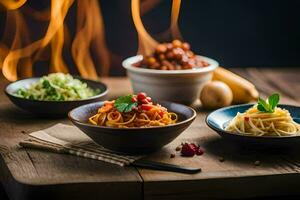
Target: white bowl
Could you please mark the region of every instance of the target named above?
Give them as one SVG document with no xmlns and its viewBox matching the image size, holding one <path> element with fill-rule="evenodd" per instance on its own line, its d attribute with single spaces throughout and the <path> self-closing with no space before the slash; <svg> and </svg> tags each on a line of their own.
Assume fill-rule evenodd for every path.
<svg viewBox="0 0 300 200">
<path fill-rule="evenodd" d="M 212 76 L 212 72 L 219 66 L 218 62 L 212 59 L 206 57 L 200 56 L 203 60 L 210 64 L 210 65 L 206 67 L 187 70 L 160 70 L 141 68 L 134 66 L 134 65 L 142 60 L 144 56 L 138 55 L 125 59 L 122 64 L 126 70 L 131 82 L 134 93 L 145 92 L 155 100 L 163 100 L 181 103 L 189 105 L 193 103 L 199 97 L 203 84 L 211 80 Z"/>
</svg>

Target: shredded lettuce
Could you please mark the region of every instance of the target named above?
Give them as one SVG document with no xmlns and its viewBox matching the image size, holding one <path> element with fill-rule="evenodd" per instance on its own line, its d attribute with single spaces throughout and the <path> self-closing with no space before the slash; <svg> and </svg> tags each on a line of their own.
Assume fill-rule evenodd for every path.
<svg viewBox="0 0 300 200">
<path fill-rule="evenodd" d="M 57 73 L 53 73 L 39 79 L 36 83 L 31 84 L 28 88 L 21 88 L 17 90 L 16 95 L 23 98 L 35 100 L 56 101 L 68 101 L 84 99 L 97 95 L 101 92 L 99 89 L 94 90 L 85 83 L 77 79 L 73 78 L 70 74 Z"/>
</svg>

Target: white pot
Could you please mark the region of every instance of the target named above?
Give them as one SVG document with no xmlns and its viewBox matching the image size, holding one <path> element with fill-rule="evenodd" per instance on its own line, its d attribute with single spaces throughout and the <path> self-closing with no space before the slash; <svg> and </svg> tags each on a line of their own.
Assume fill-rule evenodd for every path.
<svg viewBox="0 0 300 200">
<path fill-rule="evenodd" d="M 187 70 L 160 70 L 141 68 L 133 65 L 143 60 L 143 56 L 139 55 L 125 59 L 122 64 L 126 70 L 131 82 L 134 93 L 145 92 L 156 101 L 164 100 L 169 101 L 181 103 L 189 105 L 193 103 L 199 97 L 203 84 L 211 80 L 213 71 L 219 66 L 218 62 L 212 59 L 206 57 L 200 56 L 205 61 L 211 65 L 202 68 L 198 68 Z"/>
</svg>

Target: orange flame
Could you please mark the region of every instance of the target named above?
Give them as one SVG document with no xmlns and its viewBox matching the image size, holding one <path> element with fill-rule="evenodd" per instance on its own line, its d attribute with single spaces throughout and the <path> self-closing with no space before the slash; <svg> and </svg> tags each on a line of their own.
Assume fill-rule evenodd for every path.
<svg viewBox="0 0 300 200">
<path fill-rule="evenodd" d="M 0 0 L 0 6 L 4 7 L 7 10 L 13 10 L 17 9 L 23 5 L 25 4 L 26 0 Z"/>
<path fill-rule="evenodd" d="M 131 5 L 132 16 L 134 24 L 138 34 L 139 47 L 138 48 L 138 54 L 148 55 L 152 53 L 154 48 L 158 45 L 158 42 L 150 36 L 148 32 L 146 30 L 142 22 L 140 14 L 140 0 L 132 0 Z"/>
<path fill-rule="evenodd" d="M 44 47 L 51 41 L 51 53 L 50 72 L 62 72 L 67 73 L 68 71 L 67 67 L 63 60 L 62 56 L 62 52 L 64 41 L 64 19 L 70 6 L 72 5 L 73 1 L 73 0 L 65 1 L 58 1 L 62 4 L 57 3 L 57 0 L 55 4 L 53 0 L 51 3 L 51 15 L 49 27 L 47 31 L 46 35 L 44 38 L 41 46 Z"/>
<path fill-rule="evenodd" d="M 70 43 L 69 35 L 67 27 L 63 24 L 69 9 L 75 0 L 51 0 L 51 8 L 46 10 L 38 11 L 32 9 L 28 7 L 23 8 L 24 13 L 40 21 L 49 21 L 49 25 L 45 34 L 42 38 L 31 43 L 23 36 L 25 32 L 27 36 L 26 24 L 22 13 L 18 10 L 8 11 L 8 15 L 7 22 L 6 33 L 13 33 L 9 30 L 14 28 L 14 39 L 9 49 L 6 43 L 0 43 L 0 67 L 4 76 L 10 81 L 14 81 L 21 77 L 32 76 L 32 66 L 35 61 L 42 58 L 46 50 L 50 49 L 51 53 L 50 62 L 50 72 L 62 72 L 67 73 L 68 69 L 62 55 L 66 42 Z M 78 70 L 83 77 L 95 79 L 98 77 L 96 68 L 90 52 L 92 49 L 95 53 L 95 58 L 100 64 L 101 68 L 99 70 L 101 75 L 108 75 L 110 62 L 109 52 L 106 46 L 105 39 L 103 19 L 99 7 L 97 0 L 81 0 L 77 2 L 77 31 L 71 49 L 73 58 Z M 25 3 L 25 0 L 14 1 L 10 0 L 7 2 L 4 0 L 0 0 L 0 4 L 3 4 L 6 9 L 16 9 Z"/>
<path fill-rule="evenodd" d="M 0 43 L 0 70 L 2 67 L 4 59 L 7 55 L 9 51 L 9 50 L 5 44 Z"/>
<path fill-rule="evenodd" d="M 22 6 L 27 0 L 0 0 L 0 5 L 8 10 L 8 19 L 6 31 L 9 34 L 14 33 L 14 37 L 10 45 L 0 43 L 0 68 L 4 76 L 10 81 L 14 81 L 21 77 L 33 76 L 32 66 L 34 62 L 42 58 L 46 50 L 50 49 L 51 53 L 50 62 L 50 72 L 69 72 L 62 55 L 64 47 L 71 42 L 70 41 L 67 27 L 63 24 L 69 9 L 75 0 L 51 0 L 51 8 L 46 10 L 38 11 L 25 7 L 21 11 L 37 20 L 44 21 L 49 21 L 46 33 L 42 38 L 29 44 L 28 33 L 23 15 L 20 10 L 13 10 Z M 77 0 L 77 30 L 71 48 L 72 57 L 80 74 L 84 77 L 95 79 L 98 77 L 97 70 L 102 75 L 106 76 L 109 72 L 110 58 L 110 53 L 106 46 L 103 20 L 99 5 L 97 0 Z M 143 25 L 140 14 L 140 0 L 132 0 L 131 8 L 133 20 L 138 33 L 139 43 L 138 53 L 146 54 L 150 54 L 158 43 L 157 41 L 150 36 Z M 177 24 L 181 0 L 173 0 L 172 5 L 172 11 L 170 29 L 171 34 L 175 37 L 180 37 L 180 33 Z M 143 1 L 142 6 L 145 12 L 153 7 L 161 1 L 159 0 L 148 1 Z M 95 66 L 93 58 L 91 54 L 93 52 L 94 60 L 98 61 L 100 68 Z"/>
<path fill-rule="evenodd" d="M 12 26 L 8 26 L 5 31 L 6 33 L 5 38 L 9 38 L 9 34 L 15 32 L 15 34 L 11 47 L 11 51 L 9 51 L 5 46 L 3 43 L 1 50 L 3 52 L 0 64 L 3 64 L 3 71 L 11 73 L 15 75 L 17 71 L 17 67 L 13 67 L 7 66 L 7 57 L 9 60 L 12 54 L 10 53 L 21 47 L 22 44 L 25 44 L 29 42 L 28 31 L 25 25 L 25 21 L 23 16 L 19 11 L 15 10 L 14 11 L 10 11 L 7 15 L 7 22 L 11 23 Z M 32 74 L 31 67 L 30 69 L 31 64 L 31 60 L 30 58 L 26 58 L 21 60 L 20 61 L 25 68 L 21 69 L 23 77 L 31 76 Z M 11 60 L 10 64 L 16 66 L 17 66 L 18 62 L 18 61 L 14 60 Z"/>
<path fill-rule="evenodd" d="M 131 3 L 131 8 L 133 21 L 138 34 L 138 37 L 139 45 L 137 54 L 147 55 L 151 54 L 157 45 L 158 43 L 146 30 L 142 22 L 140 14 L 140 0 L 132 0 Z M 170 26 L 171 33 L 174 38 L 182 38 L 178 27 L 178 21 L 181 2 L 181 0 L 173 0 L 172 3 L 171 23 Z"/>
<path fill-rule="evenodd" d="M 182 39 L 182 36 L 179 29 L 178 25 L 178 21 L 180 10 L 181 0 L 173 0 L 172 5 L 171 19 L 171 23 L 170 27 L 171 33 L 173 37 L 173 38 Z"/>
<path fill-rule="evenodd" d="M 36 41 L 22 48 L 16 49 L 12 48 L 4 59 L 3 64 L 2 70 L 3 74 L 8 80 L 13 81 L 17 80 L 18 76 L 17 69 L 18 65 L 22 64 L 22 68 L 20 68 L 20 74 L 28 76 L 32 76 L 32 65 L 31 58 L 35 52 L 38 56 L 44 47 L 45 48 L 51 41 L 51 50 L 52 54 L 50 71 L 58 71 L 67 72 L 67 69 L 62 59 L 61 54 L 64 39 L 63 24 L 66 15 L 69 8 L 72 4 L 74 0 L 65 0 L 59 1 L 51 0 L 51 16 L 49 25 L 47 31 L 45 35 L 42 39 Z M 14 20 L 16 24 L 16 31 L 13 45 L 11 46 L 13 47 L 21 43 L 20 38 L 22 32 L 21 28 L 26 27 L 22 19 L 19 17 Z M 25 59 L 26 62 L 19 64 L 20 59 Z"/>
<path fill-rule="evenodd" d="M 25 37 L 25 41 L 27 41 L 28 40 L 27 35 L 27 30 L 24 28 L 22 28 L 24 21 L 22 14 L 17 11 L 9 11 L 11 12 L 7 14 L 7 21 L 15 21 L 15 30 L 10 30 L 13 27 L 7 27 L 5 32 L 7 33 L 11 33 L 13 31 L 16 33 L 15 37 L 13 40 L 11 48 L 14 49 L 19 48 L 22 42 L 21 39 L 21 34 L 26 36 Z M 25 4 L 26 0 L 0 0 L 0 8 L 3 8 L 7 10 L 14 10 L 19 8 Z M 6 56 L 9 54 L 9 49 L 5 44 L 1 43 L 0 44 L 0 69 L 1 71 Z M 24 74 L 24 76 L 30 76 L 31 74 L 31 70 L 22 70 L 22 74 Z M 26 59 L 24 60 L 23 61 L 23 65 L 27 66 L 31 64 L 31 60 Z"/>
<path fill-rule="evenodd" d="M 90 52 L 90 48 L 94 47 L 94 50 L 98 53 L 96 53 L 100 58 L 101 63 L 100 64 L 102 68 L 101 74 L 107 76 L 110 62 L 109 61 L 109 53 L 105 44 L 104 26 L 102 16 L 99 9 L 99 5 L 97 0 L 86 0 L 84 1 L 77 1 L 77 33 L 72 44 L 72 55 L 75 62 L 79 71 L 82 76 L 88 78 L 97 79 L 97 74 L 95 66 L 92 58 Z M 90 45 L 94 44 L 94 46 Z"/>
</svg>

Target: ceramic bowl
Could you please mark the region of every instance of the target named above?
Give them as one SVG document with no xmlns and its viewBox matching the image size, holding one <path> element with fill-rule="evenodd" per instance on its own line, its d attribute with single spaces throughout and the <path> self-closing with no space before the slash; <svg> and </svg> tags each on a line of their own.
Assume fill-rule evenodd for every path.
<svg viewBox="0 0 300 200">
<path fill-rule="evenodd" d="M 226 139 L 237 142 L 241 144 L 257 144 L 268 145 L 266 144 L 275 145 L 289 145 L 295 142 L 300 142 L 300 135 L 277 137 L 279 136 L 253 136 L 230 132 L 225 130 L 226 127 L 229 123 L 236 115 L 239 111 L 241 113 L 245 111 L 254 105 L 252 104 L 244 104 L 242 105 L 236 105 L 223 108 L 216 110 L 209 114 L 206 118 L 206 122 L 209 127 L 215 131 L 221 136 Z M 283 108 L 289 111 L 291 115 L 295 122 L 300 123 L 300 107 L 289 105 L 285 105 L 281 104 L 277 107 Z"/>
<path fill-rule="evenodd" d="M 135 66 L 134 65 L 142 60 L 144 56 L 138 55 L 125 59 L 122 64 L 126 70 L 131 82 L 134 93 L 145 92 L 154 99 L 159 101 L 162 100 L 171 101 L 181 103 L 188 105 L 192 104 L 199 96 L 203 84 L 211 80 L 214 70 L 218 67 L 218 63 L 214 60 L 206 57 L 200 56 L 205 61 L 211 65 L 206 67 L 188 70 L 160 70 L 140 68 Z"/>
<path fill-rule="evenodd" d="M 5 93 L 14 104 L 20 108 L 43 117 L 49 117 L 53 118 L 58 117 L 62 117 L 66 116 L 69 111 L 78 106 L 90 103 L 99 101 L 104 100 L 108 92 L 107 86 L 103 83 L 85 79 L 76 77 L 78 79 L 86 83 L 90 88 L 95 89 L 100 89 L 101 93 L 86 99 L 70 101 L 50 101 L 32 100 L 23 98 L 15 95 L 16 91 L 20 88 L 28 87 L 31 84 L 38 81 L 40 77 L 30 78 L 17 81 L 9 84 L 5 89 Z"/>
<path fill-rule="evenodd" d="M 98 108 L 102 106 L 104 102 L 99 102 L 81 106 L 76 108 L 69 112 L 69 118 L 73 123 L 76 126 L 97 143 L 103 146 L 108 149 L 119 152 L 130 154 L 142 154 L 152 152 L 157 150 L 161 148 L 172 141 L 181 133 L 192 123 L 196 116 L 196 112 L 191 108 L 180 104 L 168 102 L 160 102 L 161 105 L 165 107 L 170 111 L 177 113 L 179 118 L 179 122 L 175 124 L 160 127 L 138 128 L 118 128 L 101 126 L 93 125 L 88 122 L 88 118 L 92 116 L 97 113 Z"/>
</svg>

